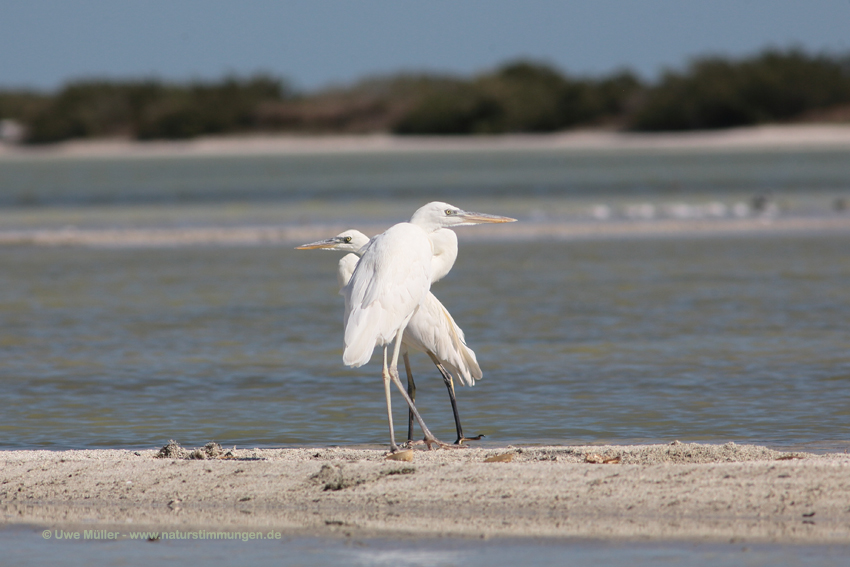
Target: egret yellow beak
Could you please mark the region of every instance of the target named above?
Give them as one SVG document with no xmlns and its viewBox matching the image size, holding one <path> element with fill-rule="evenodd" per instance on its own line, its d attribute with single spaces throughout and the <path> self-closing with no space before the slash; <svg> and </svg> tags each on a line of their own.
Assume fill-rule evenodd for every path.
<svg viewBox="0 0 850 567">
<path fill-rule="evenodd" d="M 322 249 L 328 249 L 333 248 L 338 245 L 342 243 L 341 239 L 336 237 L 297 246 L 295 249 L 299 250 Z"/>
<path fill-rule="evenodd" d="M 464 211 L 456 216 L 463 219 L 464 221 L 477 224 L 484 223 L 501 223 L 516 222 L 516 219 L 503 216 L 499 216 L 482 213 Z"/>
</svg>

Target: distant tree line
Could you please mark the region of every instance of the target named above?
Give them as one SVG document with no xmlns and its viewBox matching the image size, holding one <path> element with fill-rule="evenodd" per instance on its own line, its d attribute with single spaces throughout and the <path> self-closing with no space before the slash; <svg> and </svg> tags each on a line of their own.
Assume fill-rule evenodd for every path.
<svg viewBox="0 0 850 567">
<path fill-rule="evenodd" d="M 669 72 L 655 85 L 646 90 L 628 123 L 631 129 L 652 131 L 673 130 L 714 129 L 806 118 L 807 113 L 812 117 L 850 120 L 850 56 L 835 58 L 824 56 L 809 56 L 799 50 L 785 51 L 768 51 L 755 58 L 735 61 L 718 58 L 704 58 L 694 61 L 684 73 Z"/>
<path fill-rule="evenodd" d="M 256 118 L 263 104 L 284 101 L 289 94 L 281 81 L 263 76 L 245 80 L 230 78 L 217 83 L 196 83 L 188 85 L 175 85 L 152 80 L 122 82 L 100 81 L 80 81 L 71 83 L 52 95 L 29 92 L 0 92 L 0 117 L 17 120 L 24 125 L 27 141 L 33 143 L 48 143 L 74 138 L 115 137 L 129 137 L 142 140 L 191 138 L 201 135 L 257 130 L 262 126 Z"/>
<path fill-rule="evenodd" d="M 811 55 L 799 50 L 769 51 L 739 61 L 715 57 L 696 59 L 682 71 L 668 71 L 654 84 L 646 84 L 628 70 L 597 78 L 573 78 L 547 65 L 521 60 L 469 79 L 438 75 L 398 75 L 364 80 L 349 87 L 332 88 L 313 93 L 298 93 L 283 80 L 265 76 L 176 84 L 159 81 L 76 81 L 51 94 L 29 91 L 0 91 L 0 119 L 11 119 L 24 127 L 24 142 L 39 144 L 76 138 L 119 137 L 138 139 L 184 139 L 204 135 L 259 132 L 341 133 L 387 132 L 430 135 L 488 134 L 556 131 L 579 127 L 648 131 L 714 129 L 781 121 L 809 120 L 850 121 L 850 56 Z"/>
</svg>

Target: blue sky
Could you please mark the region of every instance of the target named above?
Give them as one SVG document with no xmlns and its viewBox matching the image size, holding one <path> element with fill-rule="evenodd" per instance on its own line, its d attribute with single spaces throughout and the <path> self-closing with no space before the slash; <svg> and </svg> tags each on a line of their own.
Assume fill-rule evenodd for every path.
<svg viewBox="0 0 850 567">
<path fill-rule="evenodd" d="M 345 84 L 365 76 L 400 71 L 436 71 L 469 75 L 521 57 L 545 61 L 573 74 L 603 74 L 626 66 L 651 79 L 666 67 L 682 67 L 690 57 L 707 53 L 737 56 L 752 54 L 766 47 L 800 46 L 810 51 L 850 52 L 850 0 L 589 0 L 585 1 L 523 0 L 302 0 L 232 0 L 0 0 L 0 87 L 54 88 L 69 80 L 83 77 L 120 78 L 157 77 L 171 80 L 216 79 L 228 73 L 247 75 L 261 71 L 289 78 L 296 87 L 309 90 L 332 84 Z"/>
</svg>

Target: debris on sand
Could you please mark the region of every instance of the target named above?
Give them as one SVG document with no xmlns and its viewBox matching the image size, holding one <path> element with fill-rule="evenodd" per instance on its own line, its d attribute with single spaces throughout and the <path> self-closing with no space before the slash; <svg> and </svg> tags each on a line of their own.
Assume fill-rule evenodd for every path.
<svg viewBox="0 0 850 567">
<path fill-rule="evenodd" d="M 162 447 L 155 457 L 156 458 L 186 459 L 191 460 L 222 459 L 227 459 L 234 458 L 231 451 L 225 452 L 219 443 L 213 442 L 207 443 L 204 447 L 191 450 L 184 449 L 175 440 L 170 440 L 169 443 Z"/>
<path fill-rule="evenodd" d="M 184 449 L 174 440 L 170 440 L 166 445 L 162 447 L 155 457 L 156 458 L 161 458 L 184 459 L 188 451 Z"/>
<path fill-rule="evenodd" d="M 220 444 L 213 442 L 209 442 L 202 448 L 196 449 L 189 454 L 188 458 L 191 459 L 201 460 L 210 459 L 216 459 L 224 457 L 224 452 Z"/>
</svg>

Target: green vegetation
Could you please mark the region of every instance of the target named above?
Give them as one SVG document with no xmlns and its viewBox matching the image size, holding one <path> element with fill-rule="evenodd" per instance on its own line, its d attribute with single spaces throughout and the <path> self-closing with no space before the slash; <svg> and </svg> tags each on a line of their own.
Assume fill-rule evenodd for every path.
<svg viewBox="0 0 850 567">
<path fill-rule="evenodd" d="M 257 110 L 263 103 L 283 100 L 289 92 L 281 82 L 263 76 L 243 81 L 231 78 L 215 84 L 197 83 L 186 86 L 167 85 L 157 81 L 130 82 L 84 81 L 71 83 L 53 96 L 24 92 L 0 94 L 0 116 L 18 120 L 27 127 L 27 142 L 44 143 L 79 138 L 122 136 L 140 139 L 167 138 L 191 138 L 199 135 L 249 131 L 257 127 Z"/>
<path fill-rule="evenodd" d="M 758 57 L 738 62 L 732 62 L 718 58 L 704 58 L 693 62 L 685 73 L 667 72 L 658 85 L 647 90 L 644 99 L 631 119 L 631 128 L 638 130 L 686 130 L 719 128 L 798 119 L 808 112 L 837 106 L 850 104 L 850 57 L 843 60 L 823 56 L 811 57 L 799 51 L 780 52 L 769 50 Z"/>
<path fill-rule="evenodd" d="M 491 74 L 484 75 L 470 82 L 458 81 L 453 85 L 422 97 L 394 126 L 393 131 L 402 134 L 487 134 L 513 132 L 547 132 L 560 130 L 583 124 L 592 124 L 614 119 L 623 113 L 628 100 L 640 90 L 641 86 L 637 78 L 627 72 L 601 79 L 573 80 L 546 66 L 524 62 L 517 62 L 505 66 Z"/>
<path fill-rule="evenodd" d="M 684 71 L 668 71 L 655 85 L 647 85 L 627 71 L 596 78 L 574 78 L 543 64 L 519 60 L 470 79 L 435 75 L 400 75 L 367 79 L 353 85 L 306 94 L 295 93 L 284 80 L 263 76 L 245 79 L 227 78 L 221 81 L 172 84 L 154 80 L 121 82 L 101 81 L 75 81 L 53 94 L 25 91 L 0 91 L 0 119 L 12 119 L 24 126 L 28 143 L 48 143 L 75 138 L 120 137 L 139 139 L 184 139 L 202 135 L 259 132 L 345 133 L 383 132 L 435 135 L 549 132 L 578 127 L 599 127 L 645 131 L 707 129 L 796 120 L 848 120 L 850 116 L 850 57 L 811 56 L 799 50 L 769 51 L 738 61 L 714 57 L 695 60 Z"/>
</svg>

